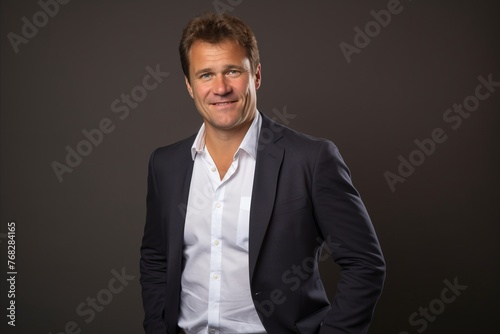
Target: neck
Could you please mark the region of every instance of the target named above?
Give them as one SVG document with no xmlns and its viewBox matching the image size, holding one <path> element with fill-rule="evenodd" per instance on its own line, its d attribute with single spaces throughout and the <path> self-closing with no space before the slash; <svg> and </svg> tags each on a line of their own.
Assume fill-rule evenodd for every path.
<svg viewBox="0 0 500 334">
<path fill-rule="evenodd" d="M 220 177 L 222 179 L 232 162 L 234 155 L 239 147 L 249 128 L 252 123 L 253 119 L 245 123 L 235 129 L 225 130 L 216 129 L 206 125 L 205 128 L 205 144 L 219 171 Z"/>
<path fill-rule="evenodd" d="M 211 153 L 211 155 L 222 155 L 224 156 L 228 155 L 232 157 L 238 148 L 246 134 L 253 120 L 251 120 L 234 129 L 228 130 L 224 130 L 216 129 L 212 127 L 206 125 L 205 132 L 205 142 L 207 147 Z"/>
</svg>

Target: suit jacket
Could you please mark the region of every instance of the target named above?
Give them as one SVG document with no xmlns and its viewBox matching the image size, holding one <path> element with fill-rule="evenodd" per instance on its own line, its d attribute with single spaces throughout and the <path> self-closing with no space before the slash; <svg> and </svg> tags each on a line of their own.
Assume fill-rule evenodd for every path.
<svg viewBox="0 0 500 334">
<path fill-rule="evenodd" d="M 381 293 L 385 277 L 385 263 L 377 237 L 365 207 L 350 180 L 350 174 L 335 145 L 330 141 L 305 135 L 278 124 L 263 115 L 256 164 L 250 214 L 249 247 L 249 272 L 252 297 L 260 318 L 269 334 L 299 333 L 303 334 L 366 333 L 377 301 Z M 141 249 L 141 283 L 145 314 L 144 325 L 147 334 L 178 333 L 179 304 L 183 263 L 183 239 L 185 218 L 193 164 L 191 153 L 195 135 L 180 142 L 155 150 L 151 156 L 149 166 L 146 221 Z M 329 302 L 318 269 L 318 262 L 324 240 L 333 259 L 342 268 L 334 299 Z"/>
</svg>

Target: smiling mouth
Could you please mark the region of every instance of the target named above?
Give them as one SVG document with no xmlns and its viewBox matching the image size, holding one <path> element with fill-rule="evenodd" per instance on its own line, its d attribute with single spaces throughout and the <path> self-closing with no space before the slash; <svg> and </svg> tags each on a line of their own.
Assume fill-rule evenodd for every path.
<svg viewBox="0 0 500 334">
<path fill-rule="evenodd" d="M 218 106 L 224 106 L 232 104 L 238 102 L 236 101 L 222 101 L 224 102 L 219 102 L 211 103 L 211 105 Z"/>
</svg>

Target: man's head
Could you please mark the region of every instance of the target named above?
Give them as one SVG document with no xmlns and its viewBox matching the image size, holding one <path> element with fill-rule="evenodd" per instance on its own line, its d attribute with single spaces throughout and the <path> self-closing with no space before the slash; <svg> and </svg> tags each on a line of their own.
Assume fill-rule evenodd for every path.
<svg viewBox="0 0 500 334">
<path fill-rule="evenodd" d="M 246 53 L 251 65 L 252 71 L 254 75 L 260 62 L 259 51 L 257 45 L 257 41 L 251 29 L 243 22 L 238 18 L 225 14 L 206 13 L 200 16 L 196 17 L 189 21 L 183 31 L 179 47 L 182 69 L 184 74 L 189 81 L 190 79 L 189 69 L 190 65 L 189 53 L 194 42 L 199 41 L 203 41 L 212 44 L 218 44 L 226 40 L 232 40 L 245 49 Z"/>
<path fill-rule="evenodd" d="M 256 109 L 256 90 L 260 87 L 261 77 L 261 70 L 258 51 L 255 37 L 249 27 L 238 19 L 228 15 L 205 14 L 190 21 L 184 30 L 179 48 L 187 89 L 203 119 L 207 127 L 207 131 L 215 130 L 236 132 L 240 134 L 246 130 L 254 117 Z"/>
</svg>

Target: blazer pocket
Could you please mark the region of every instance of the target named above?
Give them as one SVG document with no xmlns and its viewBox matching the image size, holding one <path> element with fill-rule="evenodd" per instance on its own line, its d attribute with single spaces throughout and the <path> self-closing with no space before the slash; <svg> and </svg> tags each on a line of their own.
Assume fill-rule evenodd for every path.
<svg viewBox="0 0 500 334">
<path fill-rule="evenodd" d="M 241 197 L 240 204 L 239 214 L 237 226 L 236 244 L 240 247 L 248 251 L 249 231 L 249 217 L 251 201 L 251 197 Z"/>
<path fill-rule="evenodd" d="M 295 325 L 298 330 L 300 334 L 314 334 L 319 333 L 320 328 L 324 318 L 332 306 L 327 306 L 310 315 L 297 321 Z"/>
<path fill-rule="evenodd" d="M 275 216 L 294 212 L 303 209 L 307 206 L 307 199 L 304 194 L 300 196 L 300 197 L 289 200 L 284 201 L 280 201 L 276 203 L 275 204 L 273 212 L 273 216 Z"/>
</svg>

